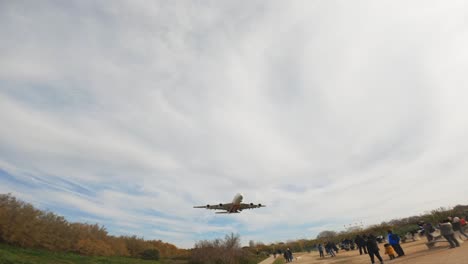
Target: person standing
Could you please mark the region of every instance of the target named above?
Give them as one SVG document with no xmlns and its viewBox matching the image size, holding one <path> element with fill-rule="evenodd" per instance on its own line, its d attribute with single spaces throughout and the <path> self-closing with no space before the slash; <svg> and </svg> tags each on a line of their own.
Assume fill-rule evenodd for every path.
<svg viewBox="0 0 468 264">
<path fill-rule="evenodd" d="M 391 230 L 389 230 L 387 231 L 388 235 L 387 240 L 389 243 L 391 245 L 398 255 L 398 257 L 404 256 L 405 254 L 399 242 L 400 242 L 400 239 L 398 235 L 393 233 Z"/>
<path fill-rule="evenodd" d="M 289 262 L 289 258 L 288 251 L 286 250 L 284 250 L 283 255 L 284 258 L 287 263 Z"/>
<path fill-rule="evenodd" d="M 288 255 L 288 259 L 289 261 L 287 262 L 292 262 L 293 260 L 293 256 L 292 252 L 288 247 L 287 250 L 286 249 Z"/>
<path fill-rule="evenodd" d="M 375 262 L 374 256 L 377 257 L 377 258 L 380 262 L 382 264 L 384 263 L 382 258 L 379 252 L 380 249 L 379 248 L 375 238 L 373 235 L 368 235 L 366 243 L 367 251 L 371 260 L 371 263 L 374 264 Z"/>
<path fill-rule="evenodd" d="M 366 245 L 366 241 L 359 235 L 357 235 L 355 239 L 355 243 L 356 243 L 360 253 L 361 256 L 363 254 L 362 250 L 363 252 L 364 250 L 364 254 L 367 254 Z"/>
<path fill-rule="evenodd" d="M 318 245 L 318 250 L 320 254 L 320 258 L 325 257 L 324 254 L 323 249 L 323 245 L 321 244 Z"/>
<path fill-rule="evenodd" d="M 449 242 L 450 246 L 450 248 L 458 247 L 460 246 L 459 242 L 455 238 L 453 229 L 449 219 L 446 219 L 439 224 L 440 231 L 442 236 Z"/>
</svg>

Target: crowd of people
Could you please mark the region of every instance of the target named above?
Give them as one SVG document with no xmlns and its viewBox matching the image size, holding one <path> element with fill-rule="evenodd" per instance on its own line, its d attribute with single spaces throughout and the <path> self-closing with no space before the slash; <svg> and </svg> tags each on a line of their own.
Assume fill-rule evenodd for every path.
<svg viewBox="0 0 468 264">
<path fill-rule="evenodd" d="M 284 258 L 287 263 L 292 262 L 293 260 L 293 255 L 292 251 L 288 248 L 287 249 L 283 251 L 279 250 L 277 250 L 273 255 L 275 259 L 277 255 L 283 255 Z"/>
<path fill-rule="evenodd" d="M 364 254 L 368 254 L 371 260 L 371 263 L 375 263 L 375 257 L 383 264 L 383 259 L 379 252 L 380 250 L 378 244 L 384 241 L 383 237 L 376 237 L 371 234 L 367 235 L 357 235 L 354 240 L 348 239 L 344 239 L 340 244 L 341 249 L 346 250 L 354 250 L 356 247 L 359 251 L 360 255 Z M 399 257 L 404 256 L 404 252 L 400 245 L 400 238 L 389 229 L 387 239 L 389 243 L 385 245 L 385 254 L 389 255 L 390 259 L 394 259 L 396 254 Z M 327 241 L 326 243 L 317 245 L 317 249 L 319 250 L 320 258 L 325 258 L 325 253 L 331 257 L 335 257 L 339 250 L 335 243 L 331 241 Z"/>
<path fill-rule="evenodd" d="M 379 243 L 384 243 L 384 254 L 388 256 L 390 260 L 406 255 L 400 244 L 401 240 L 400 236 L 396 234 L 391 230 L 388 230 L 386 237 L 380 236 L 374 236 L 373 234 L 357 235 L 353 240 L 348 238 L 342 240 L 338 245 L 332 241 L 328 241 L 317 245 L 317 249 L 321 258 L 325 258 L 327 254 L 331 257 L 335 257 L 340 250 L 358 250 L 360 255 L 367 254 L 373 264 L 374 264 L 376 259 L 382 264 L 384 261 L 382 256 L 380 253 Z M 446 239 L 449 243 L 451 248 L 460 247 L 458 240 L 468 239 L 468 235 L 464 231 L 464 227 L 467 224 L 465 218 L 455 217 L 449 217 L 434 226 L 430 223 L 418 222 L 419 229 L 418 233 L 421 235 L 425 235 L 429 243 L 435 239 L 434 235 L 437 228 L 440 232 L 440 235 Z M 294 258 L 291 250 L 288 248 L 283 251 L 278 250 L 278 251 L 274 253 L 274 258 L 278 255 L 283 256 L 287 262 L 292 262 Z"/>
<path fill-rule="evenodd" d="M 400 244 L 401 240 L 400 236 L 396 234 L 391 230 L 388 230 L 385 238 L 381 236 L 377 237 L 372 234 L 362 235 L 357 235 L 354 240 L 349 239 L 345 239 L 339 243 L 341 249 L 348 250 L 358 249 L 360 255 L 368 254 L 372 264 L 375 263 L 376 258 L 381 263 L 385 263 L 380 253 L 380 249 L 377 243 L 384 243 L 384 252 L 389 258 L 391 260 L 395 258 L 405 256 L 405 253 Z M 460 245 L 459 240 L 468 239 L 468 235 L 464 231 L 464 227 L 467 224 L 465 218 L 455 217 L 449 217 L 434 226 L 430 223 L 419 222 L 418 224 L 420 229 L 418 233 L 426 236 L 428 241 L 434 240 L 434 232 L 438 229 L 440 233 L 449 243 L 451 248 L 459 247 Z M 325 253 L 331 257 L 335 257 L 339 250 L 335 243 L 328 240 L 325 244 L 318 244 L 317 248 L 321 258 L 325 258 Z"/>
<path fill-rule="evenodd" d="M 454 216 L 456 217 L 449 217 L 441 221 L 438 225 L 440 231 L 440 235 L 446 239 L 449 243 L 451 248 L 460 247 L 459 239 L 460 240 L 468 239 L 468 235 L 464 231 L 464 227 L 467 224 L 465 218 L 461 218 Z M 435 239 L 434 235 L 436 228 L 430 223 L 419 222 L 418 224 L 420 228 L 422 234 L 424 234 L 429 242 Z"/>
<path fill-rule="evenodd" d="M 368 254 L 372 263 L 375 263 L 375 257 L 380 261 L 380 263 L 384 263 L 382 256 L 380 254 L 380 249 L 378 243 L 386 241 L 382 238 L 378 238 L 371 234 L 368 235 L 358 236 L 357 235 L 355 241 L 358 246 L 361 255 L 364 254 Z M 385 251 L 383 252 L 391 259 L 404 256 L 405 254 L 400 244 L 400 237 L 392 232 L 392 230 L 387 230 L 387 237 L 385 240 L 389 242 L 384 244 Z"/>
</svg>

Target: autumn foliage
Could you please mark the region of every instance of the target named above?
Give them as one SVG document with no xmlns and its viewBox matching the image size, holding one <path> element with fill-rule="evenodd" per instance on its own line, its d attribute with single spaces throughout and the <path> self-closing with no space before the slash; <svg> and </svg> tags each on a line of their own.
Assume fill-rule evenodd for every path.
<svg viewBox="0 0 468 264">
<path fill-rule="evenodd" d="M 146 240 L 133 236 L 122 236 L 118 237 L 109 235 L 105 228 L 96 224 L 70 223 L 63 217 L 50 212 L 41 211 L 35 208 L 30 204 L 18 200 L 10 194 L 0 194 L 0 242 L 27 248 L 40 248 L 52 251 L 67 252 L 72 252 L 90 256 L 125 256 L 142 258 L 147 257 L 150 252 L 153 259 L 161 257 L 164 258 L 185 255 L 187 251 L 179 249 L 174 245 L 157 240 Z"/>
</svg>

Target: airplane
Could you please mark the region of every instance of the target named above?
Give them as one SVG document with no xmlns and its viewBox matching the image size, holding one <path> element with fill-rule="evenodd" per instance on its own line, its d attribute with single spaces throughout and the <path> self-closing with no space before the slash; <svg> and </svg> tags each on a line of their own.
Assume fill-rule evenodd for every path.
<svg viewBox="0 0 468 264">
<path fill-rule="evenodd" d="M 194 208 L 203 208 L 217 210 L 226 210 L 223 212 L 216 212 L 216 214 L 223 214 L 240 213 L 242 210 L 247 209 L 253 209 L 267 206 L 260 204 L 246 203 L 242 203 L 243 198 L 242 194 L 239 193 L 234 196 L 234 198 L 231 203 L 222 204 L 224 203 L 222 203 L 214 205 L 198 206 L 194 206 Z"/>
</svg>

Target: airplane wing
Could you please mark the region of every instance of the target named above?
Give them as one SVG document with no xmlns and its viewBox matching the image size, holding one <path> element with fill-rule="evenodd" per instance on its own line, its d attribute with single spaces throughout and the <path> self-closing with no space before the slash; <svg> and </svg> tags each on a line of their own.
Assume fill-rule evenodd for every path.
<svg viewBox="0 0 468 264">
<path fill-rule="evenodd" d="M 228 203 L 224 204 L 220 203 L 221 204 L 212 205 L 198 206 L 194 206 L 194 208 L 201 208 L 217 210 L 224 210 L 228 211 L 232 206 L 232 203 Z"/>
<path fill-rule="evenodd" d="M 253 209 L 262 207 L 266 207 L 266 206 L 261 204 L 245 203 L 241 203 L 239 207 L 239 210 L 249 209 Z"/>
</svg>

